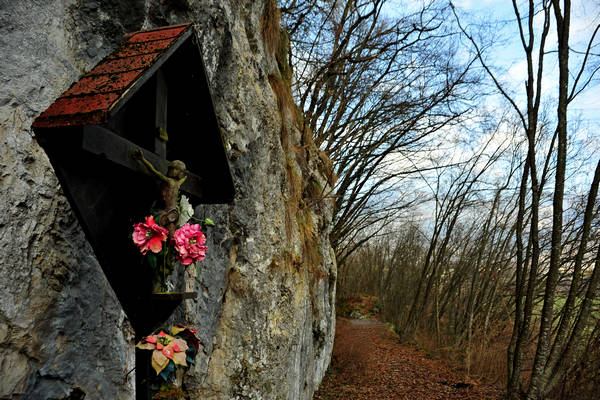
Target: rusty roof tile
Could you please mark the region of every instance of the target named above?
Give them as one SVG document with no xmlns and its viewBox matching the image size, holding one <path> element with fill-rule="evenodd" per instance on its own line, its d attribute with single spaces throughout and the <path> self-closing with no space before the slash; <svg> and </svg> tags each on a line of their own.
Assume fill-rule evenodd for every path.
<svg viewBox="0 0 600 400">
<path fill-rule="evenodd" d="M 183 24 L 136 32 L 126 35 L 121 46 L 99 63 L 74 84 L 39 116 L 33 123 L 33 127 L 44 128 L 64 126 L 74 126 L 105 123 L 109 111 L 135 81 L 156 62 L 161 54 L 171 47 L 182 34 L 192 24 Z"/>
<path fill-rule="evenodd" d="M 126 58 L 106 60 L 100 63 L 89 72 L 86 76 L 91 75 L 116 73 L 133 70 L 147 67 L 153 62 L 160 53 L 156 53 L 134 56 Z"/>
<path fill-rule="evenodd" d="M 119 97 L 117 93 L 108 93 L 106 94 L 90 94 L 85 96 L 75 97 L 61 97 L 46 110 L 43 114 L 46 117 L 51 117 L 61 115 L 66 115 L 84 113 L 94 111 L 107 109 L 113 101 Z"/>
<path fill-rule="evenodd" d="M 188 25 L 182 25 L 169 29 L 162 29 L 147 31 L 138 32 L 131 35 L 127 41 L 130 42 L 142 42 L 156 40 L 165 39 L 175 37 L 179 35 L 182 31 L 186 29 Z"/>
<path fill-rule="evenodd" d="M 150 53 L 156 52 L 163 51 L 177 38 L 173 37 L 171 38 L 153 41 L 141 42 L 127 42 L 123 43 L 121 47 L 118 51 L 114 53 L 109 56 L 110 59 L 128 57 Z"/>
<path fill-rule="evenodd" d="M 139 75 L 140 71 L 135 70 L 119 73 L 100 75 L 95 75 L 85 76 L 68 90 L 63 96 L 76 96 L 84 94 L 103 93 L 119 91 L 127 87 Z"/>
<path fill-rule="evenodd" d="M 107 113 L 102 110 L 94 111 L 83 114 L 61 115 L 47 117 L 40 115 L 35 121 L 34 128 L 49 128 L 75 126 L 92 125 L 102 124 L 106 122 Z"/>
</svg>

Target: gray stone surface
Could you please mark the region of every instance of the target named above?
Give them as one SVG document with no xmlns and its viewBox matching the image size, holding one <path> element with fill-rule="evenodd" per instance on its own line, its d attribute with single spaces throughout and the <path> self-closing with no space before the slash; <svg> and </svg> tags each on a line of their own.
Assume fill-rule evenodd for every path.
<svg viewBox="0 0 600 400">
<path fill-rule="evenodd" d="M 125 32 L 167 24 L 195 21 L 236 188 L 236 198 L 232 205 L 196 206 L 197 216 L 211 217 L 218 225 L 207 233 L 209 250 L 198 277 L 195 270 L 179 270 L 172 279 L 175 285 L 199 292 L 198 298 L 179 307 L 172 320 L 197 327 L 204 349 L 183 382 L 192 399 L 310 399 L 327 366 L 333 342 L 335 264 L 328 241 L 331 202 L 327 198 L 327 162 L 299 131 L 298 115 L 292 107 L 279 107 L 273 84 L 282 81 L 273 49 L 264 44 L 263 33 L 269 1 L 120 0 L 106 1 L 24 1 L 0 0 L 0 207 L 0 357 L 0 399 L 62 399 L 78 388 L 86 393 L 86 399 L 134 399 L 133 372 L 133 332 L 101 270 L 62 192 L 45 154 L 37 144 L 30 129 L 32 120 L 79 77 L 113 49 Z"/>
</svg>

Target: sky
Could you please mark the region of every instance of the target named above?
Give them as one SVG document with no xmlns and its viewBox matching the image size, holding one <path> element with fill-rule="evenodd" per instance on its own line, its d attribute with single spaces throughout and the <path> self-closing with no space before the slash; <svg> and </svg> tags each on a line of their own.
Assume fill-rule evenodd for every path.
<svg viewBox="0 0 600 400">
<path fill-rule="evenodd" d="M 485 54 L 486 61 L 493 66 L 494 73 L 504 87 L 509 88 L 513 97 L 523 111 L 525 104 L 525 83 L 527 76 L 527 65 L 519 36 L 512 1 L 508 0 L 452 0 L 463 25 L 470 32 L 477 32 L 478 24 L 498 22 L 494 29 L 488 31 L 482 40 L 494 39 L 495 43 Z M 600 72 L 594 82 L 569 105 L 569 127 L 577 132 L 572 137 L 571 143 L 587 143 L 588 147 L 581 150 L 589 154 L 589 165 L 579 169 L 580 175 L 570 181 L 571 187 L 587 188 L 592 174 L 597 161 L 600 148 Z M 570 41 L 572 49 L 584 51 L 593 31 L 600 22 L 600 0 L 572 0 Z M 554 101 L 558 94 L 558 68 L 556 53 L 545 56 L 542 92 L 543 97 L 550 105 L 550 111 L 554 111 L 556 105 Z M 400 15 L 413 8 L 417 10 L 422 2 L 415 0 L 390 0 L 390 5 L 385 11 L 390 15 Z M 499 96 L 487 96 L 483 102 L 489 109 L 497 109 L 508 105 L 507 101 Z M 460 151 L 452 151 L 445 147 L 438 152 L 446 152 L 439 156 L 445 161 L 455 162 L 468 155 Z M 552 21 L 545 50 L 555 50 L 557 46 L 556 27 Z M 431 217 L 432 203 L 426 203 L 421 208 L 421 216 L 427 219 Z M 576 71 L 581 59 L 579 55 L 571 54 L 570 59 L 571 70 Z M 526 15 L 527 2 L 518 0 L 521 16 Z M 595 39 L 595 53 L 600 54 L 600 32 Z M 504 176 L 507 171 L 501 170 L 504 166 L 500 165 L 490 172 L 498 172 L 498 177 Z M 542 18 L 541 14 L 534 19 L 535 26 L 541 28 Z M 400 167 L 405 166 L 408 161 L 398 158 L 396 161 Z M 493 140 L 504 143 L 505 136 L 500 135 Z M 439 139 L 445 141 L 454 133 L 450 132 Z M 469 41 L 464 39 L 461 45 L 470 46 Z M 484 134 L 477 143 L 486 142 Z M 573 171 L 580 166 L 574 162 L 572 166 Z M 600 65 L 600 55 L 593 62 Z M 455 135 L 460 136 L 460 129 L 456 128 Z M 574 122 L 580 117 L 580 123 Z M 421 189 L 427 191 L 426 186 Z M 576 189 L 573 194 L 580 191 Z M 540 0 L 535 0 L 538 5 Z"/>
<path fill-rule="evenodd" d="M 498 67 L 498 79 L 515 91 L 515 97 L 522 110 L 525 103 L 525 83 L 527 76 L 527 65 L 518 32 L 512 1 L 508 0 L 457 0 L 453 2 L 459 11 L 459 15 L 464 15 L 466 19 L 475 19 L 508 21 L 503 29 L 499 28 L 494 33 L 499 40 L 499 45 L 492 48 L 489 55 L 494 65 Z M 600 146 L 600 72 L 585 90 L 577 96 L 569 106 L 569 126 L 570 144 L 579 151 L 582 158 L 589 163 L 582 165 L 576 160 L 570 161 L 568 167 L 574 171 L 579 169 L 579 173 L 573 175 L 567 181 L 575 192 L 588 189 L 598 157 Z M 594 30 L 600 23 L 600 0 L 572 0 L 571 15 L 570 45 L 573 50 L 584 52 Z M 556 53 L 550 53 L 544 59 L 544 75 L 542 81 L 542 101 L 547 101 L 553 113 L 558 93 L 558 65 Z M 553 15 L 551 15 L 551 24 L 547 41 L 545 47 L 546 51 L 557 50 L 556 28 Z M 600 31 L 594 39 L 595 48 L 591 51 L 597 55 L 588 62 L 590 66 L 600 66 Z M 584 56 L 571 53 L 569 57 L 570 69 L 574 75 L 579 69 Z M 520 0 L 518 3 L 522 17 L 526 17 L 527 2 Z M 534 20 L 535 27 L 542 28 L 543 15 L 538 15 Z M 487 101 L 507 104 L 504 99 L 492 97 Z M 574 81 L 573 74 L 569 82 L 571 87 Z"/>
<path fill-rule="evenodd" d="M 515 89 L 523 89 L 527 74 L 527 65 L 520 42 L 512 4 L 511 0 L 454 0 L 453 2 L 459 11 L 459 15 L 474 19 L 508 21 L 506 27 L 494 33 L 504 42 L 493 49 L 493 56 L 494 64 L 507 71 L 499 77 L 506 82 L 511 82 Z M 593 31 L 600 22 L 600 0 L 573 0 L 571 10 L 571 26 L 570 35 L 572 48 L 581 51 L 585 49 Z M 600 76 L 597 76 L 594 84 L 578 96 L 569 107 L 572 115 L 580 115 L 587 121 L 593 122 L 596 127 L 600 127 L 600 114 L 598 110 L 600 102 Z M 543 92 L 547 96 L 557 96 L 557 87 L 558 67 L 555 56 L 546 57 Z M 552 22 L 545 50 L 556 49 L 556 27 Z M 575 70 L 581 58 L 572 54 L 570 62 L 571 68 Z M 526 4 L 522 0 L 518 2 L 521 9 L 521 16 L 525 15 Z M 600 53 L 600 34 L 595 39 L 596 53 Z M 541 16 L 535 19 L 536 26 L 541 26 Z"/>
<path fill-rule="evenodd" d="M 475 24 L 479 23 L 499 22 L 491 33 L 497 45 L 487 51 L 486 58 L 494 67 L 500 81 L 518 93 L 524 94 L 524 84 L 527 74 L 527 65 L 521 45 L 513 7 L 511 0 L 452 0 L 463 25 L 473 33 L 476 29 Z M 600 22 L 600 0 L 572 0 L 571 17 L 570 41 L 573 49 L 581 51 L 585 49 L 593 31 Z M 579 117 L 588 125 L 590 130 L 597 130 L 600 137 L 600 71 L 592 83 L 569 106 L 570 118 Z M 557 96 L 558 65 L 555 54 L 545 58 L 543 85 L 544 97 L 551 99 Z M 419 10 L 423 0 L 389 0 L 383 11 L 392 17 L 404 15 L 408 12 Z M 556 31 L 553 21 L 555 16 L 551 15 L 552 23 L 545 48 L 547 50 L 556 49 Z M 600 65 L 600 31 L 595 38 L 596 65 Z M 570 66 L 575 71 L 582 57 L 571 53 Z M 527 1 L 517 0 L 522 16 L 526 15 Z M 542 19 L 540 15 L 534 20 L 537 27 L 541 27 Z M 489 98 L 495 108 L 494 102 L 502 102 L 501 99 Z M 462 44 L 468 45 L 466 38 Z M 537 5 L 541 0 L 536 0 Z M 524 97 L 520 98 L 524 102 Z"/>
</svg>

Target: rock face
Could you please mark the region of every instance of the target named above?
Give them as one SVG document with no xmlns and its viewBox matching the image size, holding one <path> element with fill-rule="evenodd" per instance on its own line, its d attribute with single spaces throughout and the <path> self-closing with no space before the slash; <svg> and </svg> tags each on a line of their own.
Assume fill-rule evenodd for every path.
<svg viewBox="0 0 600 400">
<path fill-rule="evenodd" d="M 310 399 L 328 364 L 333 340 L 336 266 L 327 237 L 330 228 L 332 172 L 328 160 L 311 144 L 309 132 L 301 133 L 302 117 L 291 101 L 289 89 L 289 68 L 285 63 L 285 35 L 280 33 L 274 1 L 156 1 L 138 0 L 29 2 L 0 0 L 0 189 L 0 371 L 0 399 L 59 399 L 63 398 L 110 399 L 135 399 L 134 334 L 63 194 L 47 158 L 35 140 L 30 127 L 33 120 L 82 74 L 115 48 L 125 32 L 191 21 L 195 22 L 236 187 L 236 198 L 231 205 L 197 206 L 195 215 L 210 217 L 218 224 L 207 233 L 209 251 L 198 276 L 194 270 L 179 270 L 172 279 L 175 285 L 199 292 L 198 298 L 179 306 L 171 320 L 197 327 L 203 346 L 194 366 L 183 381 L 191 399 Z"/>
</svg>

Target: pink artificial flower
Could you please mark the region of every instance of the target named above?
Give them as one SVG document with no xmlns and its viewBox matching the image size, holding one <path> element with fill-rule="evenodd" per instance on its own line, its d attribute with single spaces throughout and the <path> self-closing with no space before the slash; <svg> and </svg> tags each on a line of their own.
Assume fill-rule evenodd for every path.
<svg viewBox="0 0 600 400">
<path fill-rule="evenodd" d="M 177 258 L 183 265 L 188 265 L 204 259 L 207 248 L 206 246 L 202 246 L 206 241 L 205 235 L 201 232 L 201 228 L 199 224 L 190 225 L 189 222 L 185 224 L 174 232 L 175 248 L 178 251 Z"/>
<path fill-rule="evenodd" d="M 142 254 L 146 254 L 148 250 L 152 251 L 154 253 L 159 253 L 162 249 L 162 242 L 166 242 L 168 235 L 167 229 L 163 228 L 156 224 L 153 216 L 146 217 L 145 223 L 140 223 L 134 224 L 134 231 L 132 235 L 133 242 L 139 247 Z"/>
</svg>

